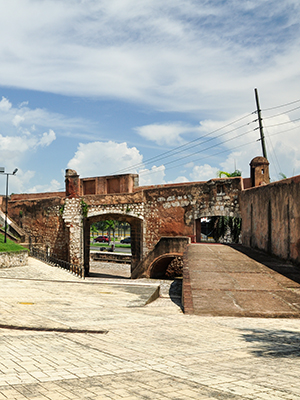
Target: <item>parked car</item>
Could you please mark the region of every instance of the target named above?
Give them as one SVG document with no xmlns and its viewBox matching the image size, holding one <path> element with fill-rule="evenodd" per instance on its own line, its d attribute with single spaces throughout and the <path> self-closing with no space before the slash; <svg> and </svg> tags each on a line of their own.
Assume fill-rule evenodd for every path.
<svg viewBox="0 0 300 400">
<path fill-rule="evenodd" d="M 123 239 L 119 242 L 122 244 L 131 244 L 131 237 L 127 237 Z"/>
<path fill-rule="evenodd" d="M 109 243 L 109 239 L 108 236 L 98 236 L 98 237 L 94 239 L 94 242 Z"/>
</svg>

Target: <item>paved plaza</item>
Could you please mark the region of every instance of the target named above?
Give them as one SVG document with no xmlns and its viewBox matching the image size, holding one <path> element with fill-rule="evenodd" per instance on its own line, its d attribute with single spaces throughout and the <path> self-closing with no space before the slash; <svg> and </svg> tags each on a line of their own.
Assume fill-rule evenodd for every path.
<svg viewBox="0 0 300 400">
<path fill-rule="evenodd" d="M 108 278 L 114 275 L 114 266 L 104 265 L 103 270 L 85 280 L 31 258 L 28 266 L 0 269 L 0 399 L 21 400 L 120 399 L 124 400 L 153 399 L 157 400 L 202 399 L 228 399 L 295 400 L 300 398 L 300 319 L 225 317 L 183 315 L 179 302 L 178 283 L 143 280 L 126 280 L 126 265 L 119 279 Z M 155 299 L 159 285 L 161 289 L 160 297 L 147 305 L 150 298 Z"/>
</svg>

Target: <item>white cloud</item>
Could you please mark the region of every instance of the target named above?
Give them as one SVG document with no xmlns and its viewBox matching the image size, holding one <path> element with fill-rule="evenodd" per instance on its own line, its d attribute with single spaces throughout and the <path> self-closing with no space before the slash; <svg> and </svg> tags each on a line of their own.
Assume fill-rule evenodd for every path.
<svg viewBox="0 0 300 400">
<path fill-rule="evenodd" d="M 189 182 L 189 178 L 188 180 L 185 176 L 178 176 L 177 178 L 173 180 L 168 182 L 169 183 L 178 183 Z"/>
<path fill-rule="evenodd" d="M 135 147 L 130 148 L 126 143 L 118 143 L 111 141 L 107 142 L 93 142 L 85 144 L 80 143 L 74 156 L 68 163 L 68 168 L 75 169 L 81 177 L 96 176 L 103 176 L 111 174 L 126 173 L 136 173 L 136 167 L 131 167 L 139 165 L 142 163 L 142 156 Z"/>
<path fill-rule="evenodd" d="M 2 111 L 6 112 L 11 109 L 12 105 L 6 98 L 2 96 L 2 100 L 0 102 L 0 111 Z"/>
<path fill-rule="evenodd" d="M 166 183 L 164 179 L 165 175 L 165 167 L 166 166 L 163 165 L 159 166 L 154 166 L 153 165 L 151 169 L 141 169 L 139 172 L 140 175 L 139 180 L 140 186 L 145 186 L 162 184 Z"/>
<path fill-rule="evenodd" d="M 7 170 L 13 170 L 16 166 L 22 170 L 25 177 L 26 171 L 25 165 L 30 155 L 48 147 L 57 139 L 57 130 L 61 136 L 68 136 L 72 131 L 72 137 L 94 137 L 96 132 L 96 124 L 90 121 L 79 118 L 69 118 L 61 114 L 50 112 L 45 109 L 37 108 L 33 109 L 29 107 L 27 101 L 23 102 L 16 108 L 7 98 L 3 97 L 0 103 L 0 165 L 5 166 Z M 30 182 L 26 180 L 26 185 L 19 185 L 20 190 L 23 190 L 30 186 Z M 35 176 L 29 174 L 27 176 L 32 178 Z"/>
<path fill-rule="evenodd" d="M 61 187 L 62 184 L 56 180 L 54 179 L 52 180 L 51 180 L 50 184 L 41 185 L 37 185 L 28 189 L 27 193 L 35 193 L 48 192 L 52 192 L 61 191 L 61 189 L 65 189 Z"/>
<path fill-rule="evenodd" d="M 148 140 L 154 141 L 160 145 L 167 145 L 176 146 L 183 143 L 184 141 L 181 135 L 197 131 L 199 132 L 199 127 L 195 127 L 189 126 L 178 122 L 176 123 L 153 124 L 137 127 L 136 126 L 135 130 L 139 135 Z"/>
<path fill-rule="evenodd" d="M 191 174 L 190 175 L 192 181 L 207 181 L 209 180 L 217 177 L 218 168 L 210 166 L 211 165 L 205 164 L 203 165 L 198 165 L 194 167 Z"/>
<path fill-rule="evenodd" d="M 1 64 L 0 69 L 0 84 L 10 86 L 70 95 L 99 96 L 122 99 L 153 105 L 156 109 L 174 111 L 216 110 L 221 113 L 233 113 L 252 107 L 253 101 L 250 91 L 257 85 L 272 99 L 277 91 L 283 101 L 299 94 L 298 76 L 299 54 L 299 24 L 300 4 L 292 1 L 220 2 L 207 1 L 200 4 L 194 0 L 167 0 L 163 2 L 156 0 L 145 0 L 139 5 L 136 0 L 86 1 L 61 2 L 52 0 L 40 2 L 31 0 L 14 0 L 4 5 L 0 17 L 0 37 L 10 37 L 9 46 L 5 40 L 0 43 Z"/>
<path fill-rule="evenodd" d="M 76 170 L 80 177 L 102 176 L 114 174 L 139 173 L 139 185 L 142 186 L 152 185 L 165 183 L 164 179 L 165 173 L 165 168 L 163 165 L 157 166 L 153 166 L 149 169 L 143 167 L 143 157 L 135 147 L 128 147 L 127 143 L 118 143 L 111 141 L 106 142 L 93 142 L 86 144 L 80 143 L 74 156 L 68 163 L 67 167 Z"/>
<path fill-rule="evenodd" d="M 16 127 L 20 125 L 20 123 L 24 121 L 25 119 L 24 117 L 19 115 L 15 115 L 12 122 L 15 127 L 16 125 Z"/>
<path fill-rule="evenodd" d="M 43 133 L 42 137 L 39 142 L 39 143 L 42 147 L 47 146 L 49 146 L 56 138 L 55 132 L 51 129 L 50 128 L 49 133 L 45 132 Z"/>
</svg>

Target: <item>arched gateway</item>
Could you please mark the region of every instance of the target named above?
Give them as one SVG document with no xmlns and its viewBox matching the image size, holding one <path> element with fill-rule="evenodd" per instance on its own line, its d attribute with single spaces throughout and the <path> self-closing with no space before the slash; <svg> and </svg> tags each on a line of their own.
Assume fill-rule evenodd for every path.
<svg viewBox="0 0 300 400">
<path fill-rule="evenodd" d="M 85 272 L 87 275 L 89 271 L 90 257 L 90 227 L 93 223 L 104 220 L 111 220 L 123 222 L 127 222 L 130 226 L 131 236 L 131 269 L 135 270 L 135 268 L 142 259 L 143 249 L 143 218 L 135 216 L 126 214 L 126 212 L 120 213 L 120 211 L 113 212 L 111 208 L 109 212 L 103 213 L 94 211 L 88 214 L 84 221 L 84 262 Z"/>
<path fill-rule="evenodd" d="M 86 178 L 80 178 L 76 171 L 67 169 L 66 174 L 66 189 L 64 193 L 49 193 L 18 195 L 12 195 L 9 201 L 9 215 L 21 226 L 33 245 L 39 246 L 60 259 L 79 265 L 84 265 L 85 272 L 89 272 L 89 243 L 90 225 L 97 221 L 110 219 L 127 222 L 131 225 L 132 249 L 132 259 L 131 274 L 132 278 L 159 275 L 163 269 L 163 261 L 181 256 L 188 241 L 201 241 L 201 232 L 198 227 L 202 217 L 217 216 L 240 217 L 240 194 L 245 185 L 251 186 L 251 179 L 244 179 L 240 177 L 215 179 L 205 182 L 195 182 L 139 187 L 138 175 L 132 174 L 113 176 Z"/>
</svg>

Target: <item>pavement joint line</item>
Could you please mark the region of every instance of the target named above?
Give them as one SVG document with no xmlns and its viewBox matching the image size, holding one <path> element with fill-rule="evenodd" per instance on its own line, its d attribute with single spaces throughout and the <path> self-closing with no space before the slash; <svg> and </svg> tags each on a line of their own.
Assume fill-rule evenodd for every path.
<svg viewBox="0 0 300 400">
<path fill-rule="evenodd" d="M 99 330 L 87 329 L 67 328 L 56 328 L 36 327 L 23 326 L 4 324 L 0 324 L 0 329 L 15 330 L 30 331 L 45 332 L 49 332 L 70 333 L 81 333 L 102 334 L 106 334 L 110 331 L 106 330 Z"/>
<path fill-rule="evenodd" d="M 80 284 L 99 285 L 104 284 L 108 284 L 116 286 L 128 285 L 137 286 L 151 286 L 155 287 L 160 286 L 160 282 L 135 282 L 130 279 L 127 282 L 126 278 L 123 278 L 119 280 L 114 280 L 116 279 L 110 280 L 105 280 L 101 278 L 100 277 L 98 281 L 95 280 L 98 278 L 91 278 L 95 281 L 91 281 L 85 280 L 84 281 L 80 280 L 78 282 L 74 281 L 56 280 L 45 279 L 25 278 L 4 277 L 0 277 L 0 279 L 7 280 L 27 281 L 46 282 L 55 283 Z M 126 280 L 126 282 L 123 281 Z"/>
</svg>

